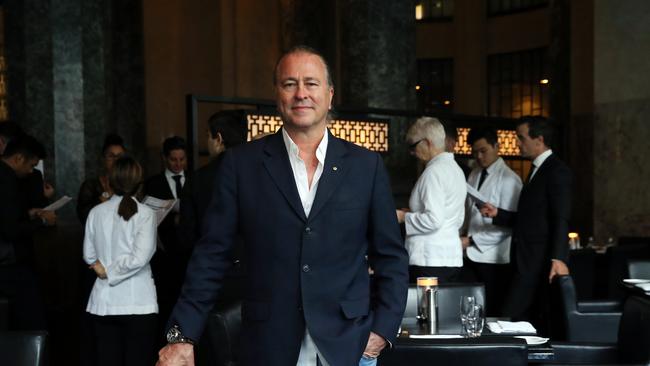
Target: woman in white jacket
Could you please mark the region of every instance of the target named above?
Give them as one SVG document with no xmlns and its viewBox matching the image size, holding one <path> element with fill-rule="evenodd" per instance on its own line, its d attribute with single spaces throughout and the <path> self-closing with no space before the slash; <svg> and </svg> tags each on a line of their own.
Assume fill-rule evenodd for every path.
<svg viewBox="0 0 650 366">
<path fill-rule="evenodd" d="M 84 260 L 97 275 L 86 310 L 92 316 L 97 354 L 96 365 L 145 365 L 153 363 L 155 353 L 154 349 L 158 307 L 154 282 L 149 263 L 156 249 L 156 215 L 151 209 L 139 203 L 133 196 L 137 192 L 142 180 L 142 167 L 131 157 L 121 157 L 115 163 L 109 177 L 109 182 L 114 194 L 108 201 L 94 207 L 90 212 L 86 223 L 84 245 Z"/>
<path fill-rule="evenodd" d="M 418 277 L 438 277 L 439 282 L 449 282 L 457 280 L 463 264 L 463 254 L 459 233 L 464 217 L 464 204 L 467 192 L 464 174 L 451 153 L 445 152 L 445 135 L 443 126 L 437 119 L 429 117 L 421 117 L 410 127 L 406 138 L 411 154 L 427 164 L 412 191 L 409 201 L 409 209 L 397 210 L 398 221 L 405 224 L 406 237 L 405 245 L 409 255 L 409 270 L 411 283 Z"/>
</svg>

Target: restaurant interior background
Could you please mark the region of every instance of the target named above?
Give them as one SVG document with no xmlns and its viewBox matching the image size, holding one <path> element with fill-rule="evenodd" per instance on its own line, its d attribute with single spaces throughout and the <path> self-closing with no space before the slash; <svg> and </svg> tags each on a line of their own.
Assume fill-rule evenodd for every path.
<svg viewBox="0 0 650 366">
<path fill-rule="evenodd" d="M 585 238 L 592 235 L 599 241 L 626 236 L 650 236 L 650 127 L 650 2 L 643 0 L 263 0 L 0 0 L 0 120 L 13 119 L 46 144 L 45 175 L 61 195 L 75 196 L 84 177 L 97 173 L 101 142 L 107 132 L 118 132 L 151 175 L 161 169 L 159 150 L 165 137 L 187 134 L 187 94 L 229 98 L 231 103 L 201 103 L 197 113 L 198 151 L 202 150 L 204 125 L 209 115 L 222 108 L 252 108 L 251 99 L 263 104 L 273 99 L 272 70 L 279 55 L 293 44 L 306 44 L 321 50 L 330 62 L 334 81 L 336 109 L 364 119 L 378 117 L 389 120 L 388 151 L 384 153 L 398 206 L 404 205 L 419 171 L 416 163 L 407 153 L 403 140 L 406 127 L 417 115 L 426 114 L 453 120 L 460 128 L 488 124 L 511 130 L 515 119 L 524 115 L 544 115 L 556 121 L 561 135 L 555 148 L 574 172 L 574 197 L 571 229 Z M 47 282 L 47 303 L 62 315 L 75 310 L 77 268 L 81 257 L 81 229 L 71 204 L 60 212 L 58 226 L 39 238 L 40 266 Z M 507 158 L 522 175 L 528 166 L 515 157 Z"/>
</svg>

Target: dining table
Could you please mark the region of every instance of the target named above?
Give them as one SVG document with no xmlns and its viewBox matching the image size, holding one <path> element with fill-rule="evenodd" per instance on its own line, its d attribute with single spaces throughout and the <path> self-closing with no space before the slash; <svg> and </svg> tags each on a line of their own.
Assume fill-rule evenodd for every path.
<svg viewBox="0 0 650 366">
<path fill-rule="evenodd" d="M 393 346 L 397 348 L 414 346 L 428 348 L 435 352 L 437 347 L 447 347 L 455 345 L 480 346 L 488 344 L 526 344 L 528 363 L 542 363 L 553 359 L 553 349 L 548 339 L 540 337 L 534 332 L 527 332 L 509 333 L 505 332 L 497 333 L 491 331 L 487 324 L 493 322 L 510 320 L 505 318 L 495 318 L 487 317 L 481 336 L 470 338 L 463 334 L 460 319 L 456 322 L 450 322 L 439 324 L 432 331 L 430 327 L 415 318 L 403 318 L 398 336 Z"/>
</svg>

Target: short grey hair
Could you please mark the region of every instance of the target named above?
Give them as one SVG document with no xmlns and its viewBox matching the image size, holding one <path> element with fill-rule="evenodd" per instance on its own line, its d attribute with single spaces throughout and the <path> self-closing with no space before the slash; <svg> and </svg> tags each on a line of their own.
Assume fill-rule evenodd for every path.
<svg viewBox="0 0 650 366">
<path fill-rule="evenodd" d="M 287 56 L 293 54 L 297 54 L 302 53 L 309 54 L 319 57 L 325 68 L 326 78 L 329 87 L 332 88 L 334 87 L 332 76 L 329 65 L 325 58 L 323 54 L 314 48 L 304 45 L 298 45 L 294 46 L 284 53 L 281 56 L 276 62 L 274 69 L 273 78 L 273 86 L 277 85 L 278 80 L 277 78 L 278 68 L 282 60 Z"/>
<path fill-rule="evenodd" d="M 435 148 L 445 150 L 445 134 L 444 127 L 440 121 L 436 118 L 430 117 L 422 117 L 417 119 L 408 131 L 407 136 L 413 140 L 417 140 L 414 138 L 426 138 Z"/>
</svg>

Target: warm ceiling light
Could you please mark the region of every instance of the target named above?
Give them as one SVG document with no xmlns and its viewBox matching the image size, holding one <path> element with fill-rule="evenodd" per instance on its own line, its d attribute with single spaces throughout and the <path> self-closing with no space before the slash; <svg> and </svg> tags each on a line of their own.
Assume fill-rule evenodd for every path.
<svg viewBox="0 0 650 366">
<path fill-rule="evenodd" d="M 572 232 L 571 231 L 568 235 L 568 236 L 570 239 L 574 239 L 578 237 L 578 233 Z"/>
<path fill-rule="evenodd" d="M 416 20 L 421 20 L 423 17 L 423 5 L 421 4 L 417 4 L 415 8 L 415 16 Z"/>
<path fill-rule="evenodd" d="M 442 103 L 445 105 L 449 105 L 452 103 L 448 100 L 446 100 Z"/>
<path fill-rule="evenodd" d="M 420 90 L 421 89 L 420 85 L 416 85 L 415 88 L 416 90 Z"/>
<path fill-rule="evenodd" d="M 540 82 L 540 84 L 548 84 L 549 82 L 549 80 L 547 79 L 541 79 Z"/>
</svg>

